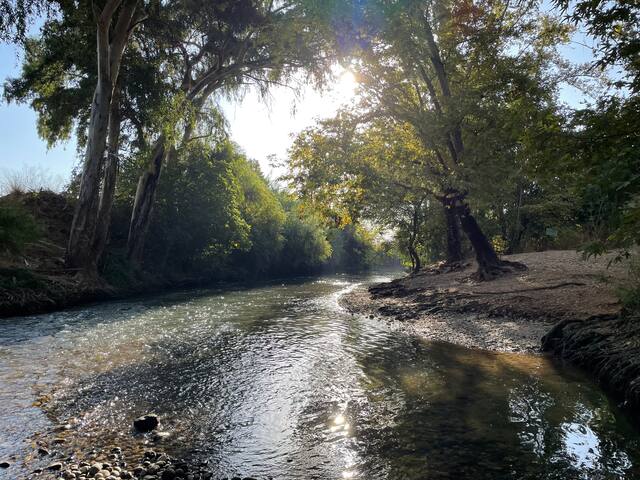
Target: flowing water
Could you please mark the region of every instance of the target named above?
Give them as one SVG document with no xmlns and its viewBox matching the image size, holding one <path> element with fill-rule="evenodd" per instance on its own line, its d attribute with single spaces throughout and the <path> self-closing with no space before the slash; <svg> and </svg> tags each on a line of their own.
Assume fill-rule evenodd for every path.
<svg viewBox="0 0 640 480">
<path fill-rule="evenodd" d="M 50 431 L 54 424 L 71 420 L 73 429 L 65 433 L 67 449 L 118 444 L 126 448 L 143 448 L 148 438 L 131 435 L 132 418 L 151 411 L 161 415 L 161 429 L 172 433 L 160 446 L 170 453 L 208 462 L 218 477 L 249 476 L 258 478 L 325 479 L 595 479 L 640 478 L 640 437 L 604 394 L 579 372 L 559 368 L 542 356 L 499 354 L 422 341 L 380 321 L 347 314 L 338 305 L 337 298 L 359 282 L 383 280 L 379 277 L 330 276 L 246 289 L 184 292 L 156 297 L 108 303 L 58 313 L 0 321 L 0 460 L 8 458 L 16 464 L 0 473 L 1 478 L 20 478 L 22 459 L 32 456 L 34 434 Z"/>
</svg>

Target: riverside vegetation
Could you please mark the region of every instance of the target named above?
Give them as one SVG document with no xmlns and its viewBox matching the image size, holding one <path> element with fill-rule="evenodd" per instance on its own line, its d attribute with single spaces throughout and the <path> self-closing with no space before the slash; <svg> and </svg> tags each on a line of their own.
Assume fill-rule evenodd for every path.
<svg viewBox="0 0 640 480">
<path fill-rule="evenodd" d="M 22 72 L 4 83 L 6 101 L 27 103 L 37 112 L 38 132 L 50 145 L 76 137 L 82 161 L 62 193 L 22 190 L 18 184 L 0 200 L 0 312 L 5 316 L 51 310 L 81 302 L 168 287 L 266 279 L 333 271 L 358 271 L 401 262 L 411 271 L 408 277 L 346 294 L 344 303 L 351 311 L 413 322 L 415 334 L 498 350 L 538 350 L 536 345 L 589 370 L 629 408 L 640 407 L 640 268 L 637 252 L 640 241 L 640 8 L 635 2 L 463 0 L 383 0 L 189 1 L 101 0 L 88 4 L 62 0 L 0 0 L 0 39 L 23 51 Z M 333 82 L 337 64 L 351 72 L 358 83 L 355 96 L 331 118 L 320 119 L 296 135 L 284 163 L 288 173 L 272 183 L 227 135 L 228 125 L 216 101 L 238 99 L 251 87 L 266 97 L 277 86 L 302 81 L 321 90 Z M 580 63 L 566 53 L 569 46 L 593 44 L 588 60 Z M 582 92 L 583 104 L 565 103 L 567 91 Z M 45 22 L 35 35 L 29 36 L 29 24 L 39 19 Z"/>
</svg>

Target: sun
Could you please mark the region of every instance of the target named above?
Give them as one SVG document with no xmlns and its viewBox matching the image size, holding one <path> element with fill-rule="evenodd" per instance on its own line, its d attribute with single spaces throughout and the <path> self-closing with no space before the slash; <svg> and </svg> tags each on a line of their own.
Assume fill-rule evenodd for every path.
<svg viewBox="0 0 640 480">
<path fill-rule="evenodd" d="M 355 76 L 350 70 L 346 70 L 338 76 L 336 83 L 335 91 L 340 100 L 346 101 L 354 97 L 358 84 Z"/>
</svg>

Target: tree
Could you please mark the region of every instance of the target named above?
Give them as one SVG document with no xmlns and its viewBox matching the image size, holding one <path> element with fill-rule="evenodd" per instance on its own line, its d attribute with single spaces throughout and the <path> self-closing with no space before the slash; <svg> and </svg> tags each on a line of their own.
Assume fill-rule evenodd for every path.
<svg viewBox="0 0 640 480">
<path fill-rule="evenodd" d="M 48 19 L 41 28 L 39 37 L 24 40 L 25 58 L 20 76 L 5 83 L 5 96 L 9 101 L 29 102 L 38 115 L 38 132 L 50 145 L 60 141 L 66 141 L 75 132 L 79 147 L 86 150 L 92 101 L 98 79 L 95 64 L 96 35 L 93 19 L 87 10 L 75 8 L 73 4 L 63 3 L 60 14 Z M 95 201 L 95 230 L 91 247 L 87 253 L 92 259 L 90 263 L 99 264 L 107 241 L 118 172 L 133 161 L 140 150 L 145 150 L 150 137 L 160 128 L 158 118 L 166 115 L 171 97 L 174 93 L 173 86 L 161 73 L 164 60 L 160 52 L 148 47 L 148 41 L 131 42 L 123 54 L 110 107 L 106 155 L 100 167 L 98 197 Z M 74 194 L 78 193 L 78 182 L 74 179 Z"/>
<path fill-rule="evenodd" d="M 357 118 L 342 111 L 336 118 L 319 122 L 317 126 L 303 131 L 295 140 L 289 154 L 290 182 L 296 192 L 338 226 L 365 220 L 374 223 L 384 229 L 396 231 L 397 237 L 401 237 L 415 271 L 420 268 L 421 262 L 417 249 L 420 231 L 424 222 L 428 197 L 432 197 L 440 180 L 438 174 L 429 170 L 432 163 L 431 151 L 425 150 L 411 125 L 393 120 L 362 122 Z M 447 260 L 452 263 L 459 261 L 462 257 L 457 220 L 452 210 L 447 210 Z"/>
<path fill-rule="evenodd" d="M 143 15 L 138 11 L 138 0 L 108 0 L 100 10 L 94 3 L 94 21 L 96 26 L 97 64 L 97 82 L 92 100 L 87 133 L 87 139 L 79 191 L 66 254 L 66 260 L 69 267 L 93 274 L 97 273 L 97 256 L 95 238 L 99 212 L 99 191 L 112 103 L 113 92 L 118 80 L 119 71 L 125 48 L 132 31 Z"/>
<path fill-rule="evenodd" d="M 337 9 L 351 9 L 351 15 L 331 13 L 327 17 L 336 30 L 350 31 L 355 39 L 353 67 L 361 85 L 362 115 L 388 118 L 409 123 L 414 127 L 425 148 L 433 152 L 431 170 L 441 176 L 440 190 L 436 195 L 446 208 L 455 212 L 475 252 L 479 268 L 477 278 L 487 279 L 519 265 L 501 261 L 480 227 L 470 203 L 479 187 L 475 180 L 479 173 L 483 178 L 500 176 L 500 168 L 517 147 L 517 137 L 512 137 L 507 145 L 494 142 L 496 112 L 502 114 L 513 107 L 519 95 L 534 104 L 541 86 L 548 91 L 553 78 L 570 73 L 567 69 L 558 69 L 554 54 L 555 43 L 567 39 L 568 28 L 539 15 L 534 2 L 511 4 L 507 2 L 462 2 L 450 3 L 435 1 L 397 0 L 333 5 Z M 530 81 L 523 83 L 520 74 L 525 71 Z M 343 18 L 354 19 L 346 24 Z M 525 124 L 516 127 L 524 130 Z"/>
<path fill-rule="evenodd" d="M 256 85 L 264 92 L 273 84 L 302 69 L 321 77 L 328 70 L 329 60 L 323 54 L 324 40 L 310 24 L 302 5 L 292 1 L 278 3 L 260 0 L 244 0 L 236 2 L 170 3 L 159 18 L 159 27 L 164 28 L 164 35 L 158 38 L 158 48 L 166 51 L 172 71 L 177 72 L 175 80 L 178 84 L 184 108 L 193 113 L 182 125 L 181 145 L 187 144 L 196 129 L 200 112 L 211 96 L 222 91 L 232 94 L 248 84 Z M 152 210 L 156 187 L 165 161 L 171 161 L 171 157 L 179 125 L 174 123 L 156 138 L 147 166 L 139 180 L 129 229 L 128 254 L 133 263 L 138 262 L 143 248 Z"/>
</svg>

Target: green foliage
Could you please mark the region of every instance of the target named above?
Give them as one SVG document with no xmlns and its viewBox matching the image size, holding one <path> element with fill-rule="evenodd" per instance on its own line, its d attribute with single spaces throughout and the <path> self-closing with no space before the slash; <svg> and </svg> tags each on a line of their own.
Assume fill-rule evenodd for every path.
<svg viewBox="0 0 640 480">
<path fill-rule="evenodd" d="M 285 213 L 274 192 L 270 189 L 261 173 L 258 165 L 247 160 L 243 155 L 237 154 L 234 159 L 232 166 L 233 173 L 239 184 L 239 193 L 238 197 L 239 209 L 244 220 L 250 227 L 249 236 L 249 249 L 241 254 L 236 254 L 235 265 L 257 276 L 263 276 L 273 269 L 280 256 L 284 241 L 282 231 L 285 220 Z"/>
<path fill-rule="evenodd" d="M 40 238 L 42 231 L 35 219 L 26 209 L 19 204 L 5 197 L 0 205 L 0 251 L 6 251 L 14 253 L 19 253 L 23 251 L 27 244 L 35 242 Z"/>
<path fill-rule="evenodd" d="M 571 146 L 574 153 L 568 160 L 570 168 L 579 169 L 582 174 L 576 179 L 576 192 L 582 200 L 579 219 L 590 231 L 591 241 L 583 248 L 588 255 L 602 253 L 607 250 L 618 248 L 627 251 L 640 243 L 640 156 L 637 151 L 640 140 L 640 117 L 638 113 L 640 106 L 640 100 L 637 96 L 626 99 L 610 99 L 602 102 L 595 108 L 577 112 L 572 124 L 574 131 Z"/>
<path fill-rule="evenodd" d="M 204 143 L 195 142 L 178 154 L 174 162 L 167 165 L 158 190 L 156 213 L 151 229 L 150 239 L 145 260 L 150 267 L 161 272 L 188 273 L 221 272 L 231 252 L 249 248 L 249 227 L 242 215 L 239 197 L 239 186 L 232 170 L 234 155 L 232 146 L 226 142 L 214 148 Z"/>
<path fill-rule="evenodd" d="M 40 15 L 50 13 L 52 9 L 50 0 L 0 0 L 0 41 L 20 42 L 24 40 L 29 25 Z"/>
<path fill-rule="evenodd" d="M 308 217 L 301 216 L 294 211 L 288 211 L 283 228 L 284 245 L 281 254 L 279 268 L 280 274 L 296 274 L 316 272 L 330 259 L 332 252 L 331 246 L 326 237 L 326 231 L 322 226 L 319 220 L 313 217 Z"/>
<path fill-rule="evenodd" d="M 376 265 L 380 259 L 372 234 L 364 228 L 351 224 L 339 228 L 332 228 L 329 233 L 329 239 L 331 246 L 332 255 L 327 264 L 326 268 L 333 271 L 358 272 L 365 271 Z"/>
<path fill-rule="evenodd" d="M 636 1 L 614 1 L 580 0 L 573 2 L 566 0 L 556 0 L 556 3 L 564 9 L 570 19 L 579 25 L 586 25 L 588 33 L 599 40 L 597 65 L 601 67 L 624 65 L 623 79 L 617 82 L 618 87 L 628 87 L 636 93 L 640 92 L 640 27 L 640 4 Z"/>
</svg>

